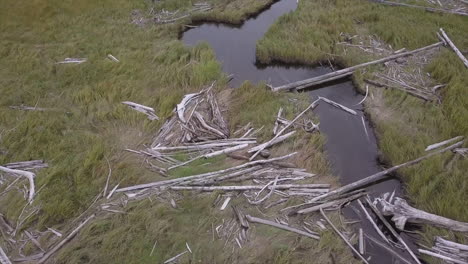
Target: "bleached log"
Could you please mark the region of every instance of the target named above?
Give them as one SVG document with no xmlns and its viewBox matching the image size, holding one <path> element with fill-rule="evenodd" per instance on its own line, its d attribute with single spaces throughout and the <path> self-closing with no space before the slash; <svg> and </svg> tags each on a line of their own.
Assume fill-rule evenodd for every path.
<svg viewBox="0 0 468 264">
<path fill-rule="evenodd" d="M 463 261 L 449 257 L 443 255 L 438 253 L 423 249 L 418 249 L 418 250 L 420 253 L 435 257 L 441 259 L 442 259 L 449 262 L 450 263 L 464 264 L 468 264 L 468 262 Z"/>
<path fill-rule="evenodd" d="M 95 217 L 95 215 L 91 215 L 77 227 L 72 231 L 71 230 L 70 234 L 52 248 L 45 254 L 44 255 L 37 263 L 38 264 L 44 263 L 46 261 L 57 251 L 64 245 L 72 239 L 88 222 Z"/>
<path fill-rule="evenodd" d="M 436 244 L 441 244 L 445 246 L 453 248 L 459 250 L 463 251 L 467 251 L 468 254 L 468 245 L 466 245 L 462 244 L 447 240 L 441 237 L 436 237 Z"/>
<path fill-rule="evenodd" d="M 365 186 L 385 178 L 388 174 L 393 172 L 401 168 L 409 166 L 414 165 L 422 161 L 431 157 L 456 148 L 462 145 L 464 141 L 461 141 L 445 148 L 432 152 L 424 156 L 418 158 L 395 166 L 385 170 L 364 178 L 353 183 L 343 186 L 318 197 L 311 199 L 311 203 L 317 201 L 351 191 Z"/>
<path fill-rule="evenodd" d="M 355 106 L 358 105 L 362 104 L 366 99 L 368 95 L 369 91 L 369 88 L 367 84 L 366 86 L 366 92 L 364 97 L 361 101 L 356 104 L 355 105 Z"/>
<path fill-rule="evenodd" d="M 279 143 L 287 139 L 296 133 L 296 131 L 292 131 L 284 135 L 278 137 L 269 143 L 269 142 L 264 143 L 260 145 L 254 147 L 248 150 L 248 153 L 252 153 L 257 151 L 261 149 L 264 149 L 271 146 Z"/>
<path fill-rule="evenodd" d="M 279 120 L 281 117 L 281 116 L 283 109 L 281 106 L 280 108 L 277 115 L 277 120 L 276 118 L 273 130 L 273 135 L 276 135 L 279 124 Z"/>
<path fill-rule="evenodd" d="M 378 218 L 390 232 L 404 247 L 416 263 L 421 264 L 420 260 L 419 259 L 414 253 L 412 250 L 404 240 L 393 227 L 384 217 L 374 204 L 371 202 L 369 197 L 366 197 L 366 201 L 368 205 L 374 213 Z M 391 196 L 390 202 L 393 198 Z"/>
<path fill-rule="evenodd" d="M 0 166 L 0 171 L 11 174 L 16 175 L 22 176 L 28 179 L 29 181 L 29 195 L 28 202 L 31 203 L 34 197 L 35 193 L 35 188 L 34 179 L 36 175 L 34 173 L 27 171 L 12 169 L 6 167 Z"/>
<path fill-rule="evenodd" d="M 133 102 L 127 101 L 122 102 L 122 104 L 124 104 L 135 110 L 144 114 L 147 115 L 150 120 L 159 120 L 159 117 L 155 114 L 155 110 L 153 108 L 139 104 Z"/>
<path fill-rule="evenodd" d="M 365 247 L 364 249 L 365 243 L 363 233 L 363 232 L 362 228 L 359 228 L 359 253 L 362 255 L 366 254 L 365 253 Z"/>
<path fill-rule="evenodd" d="M 123 192 L 141 189 L 150 188 L 158 186 L 170 185 L 174 184 L 202 178 L 209 176 L 215 175 L 219 175 L 225 173 L 230 172 L 257 165 L 262 165 L 266 164 L 271 163 L 289 158 L 297 154 L 296 152 L 279 157 L 273 158 L 266 160 L 259 160 L 250 162 L 233 167 L 226 169 L 213 172 L 180 178 L 163 181 L 156 182 L 131 186 L 115 190 L 118 192 Z"/>
<path fill-rule="evenodd" d="M 230 196 L 226 198 L 222 205 L 220 209 L 221 211 L 225 210 L 225 209 L 229 203 L 232 198 L 231 196 Z"/>
<path fill-rule="evenodd" d="M 44 108 L 42 108 L 34 106 L 35 107 L 21 105 L 19 106 L 9 106 L 10 109 L 20 110 L 27 111 L 46 111 L 50 109 Z"/>
<path fill-rule="evenodd" d="M 197 97 L 202 93 L 200 91 L 199 93 L 195 93 L 184 95 L 183 99 L 182 100 L 178 105 L 177 103 L 176 109 L 179 119 L 184 123 L 188 122 L 187 121 L 185 118 L 184 113 L 185 113 L 185 109 L 187 105 L 191 100 L 196 98 Z"/>
<path fill-rule="evenodd" d="M 364 213 L 366 217 L 373 227 L 374 229 L 385 242 L 387 242 L 387 244 L 391 244 L 390 243 L 388 239 L 383 233 L 372 218 L 360 200 L 357 200 L 358 203 L 361 208 L 361 209 Z"/>
<path fill-rule="evenodd" d="M 283 128 L 269 141 L 264 144 L 262 144 L 262 148 L 258 149 L 257 152 L 254 153 L 249 160 L 252 161 L 262 150 L 271 145 L 273 141 L 277 139 L 278 137 L 282 135 L 282 133 L 298 120 L 298 119 L 310 109 L 314 109 L 318 104 L 320 100 L 320 98 L 311 103 L 304 111 L 303 111 L 294 118 L 289 125 L 287 125 Z"/>
<path fill-rule="evenodd" d="M 295 233 L 314 239 L 318 240 L 321 238 L 318 236 L 292 227 L 285 225 L 281 224 L 271 221 L 255 217 L 249 216 L 251 215 L 246 215 L 247 220 L 252 223 L 257 223 L 272 226 L 281 229 L 291 232 Z"/>
<path fill-rule="evenodd" d="M 440 33 L 441 31 L 442 36 L 450 46 L 452 49 L 461 60 L 467 69 L 468 67 L 468 61 L 466 58 L 455 45 L 448 36 L 442 28 L 440 28 Z M 468 15 L 467 13 L 466 15 Z"/>
<path fill-rule="evenodd" d="M 186 190 L 203 191 L 208 192 L 221 190 L 219 191 L 241 191 L 256 190 L 260 190 L 265 186 L 259 185 L 242 185 L 238 186 L 171 186 L 167 188 L 174 190 Z M 321 193 L 327 189 L 324 189 L 330 185 L 327 184 L 286 184 L 282 185 L 276 185 L 275 189 L 281 190 L 285 190 L 293 188 L 307 188 L 311 192 L 316 192 Z M 272 189 L 272 186 L 267 186 L 266 189 Z"/>
<path fill-rule="evenodd" d="M 116 62 L 120 62 L 116 57 L 111 54 L 108 54 L 107 57 L 113 61 Z"/>
<path fill-rule="evenodd" d="M 379 1 L 375 1 L 375 2 L 391 6 L 401 6 L 420 9 L 430 12 L 435 13 L 441 13 L 454 14 L 464 16 L 468 16 L 468 13 L 443 9 L 437 8 L 428 7 L 415 5 L 402 3 L 398 2 L 394 2 L 382 0 L 377 0 Z"/>
<path fill-rule="evenodd" d="M 45 164 L 43 160 L 33 160 L 29 161 L 25 161 L 8 163 L 3 165 L 5 167 L 9 168 L 9 169 L 28 170 L 39 169 L 48 167 L 48 165 L 46 162 Z"/>
<path fill-rule="evenodd" d="M 407 264 L 413 264 L 412 262 L 406 259 L 399 254 L 391 248 L 388 246 L 379 241 L 375 238 L 366 234 L 365 233 L 366 238 L 367 238 L 373 242 L 375 244 L 385 249 L 393 255 L 395 256 L 402 261 Z"/>
<path fill-rule="evenodd" d="M 359 198 L 365 194 L 363 191 L 362 193 L 358 193 L 345 198 L 335 200 L 319 204 L 314 206 L 299 210 L 296 212 L 290 212 L 289 215 L 291 215 L 295 213 L 300 214 L 308 214 L 310 213 L 319 211 L 321 209 L 325 209 L 336 206 L 340 206 L 346 203 L 354 200 Z M 302 205 L 300 206 L 307 205 L 307 203 Z"/>
<path fill-rule="evenodd" d="M 245 214 L 236 206 L 233 205 L 231 206 L 238 220 L 242 227 L 247 229 L 249 228 L 249 224 L 246 220 Z"/>
<path fill-rule="evenodd" d="M 331 105 L 343 110 L 344 111 L 354 115 L 357 115 L 356 111 L 353 110 L 349 108 L 331 100 L 324 97 L 320 97 L 318 98 L 325 102 Z"/>
<path fill-rule="evenodd" d="M 87 61 L 87 58 L 65 58 L 64 61 L 56 62 L 56 64 L 70 64 L 72 63 L 79 64 L 83 63 Z"/>
<path fill-rule="evenodd" d="M 165 261 L 164 264 L 166 264 L 174 262 L 180 257 L 185 254 L 189 252 L 187 250 L 183 252 Z"/>
<path fill-rule="evenodd" d="M 303 89 L 314 85 L 320 83 L 326 82 L 338 78 L 342 78 L 352 74 L 355 70 L 372 65 L 378 64 L 397 59 L 398 58 L 408 56 L 413 54 L 419 52 L 431 49 L 442 45 L 444 42 L 439 42 L 431 45 L 427 46 L 411 51 L 396 54 L 383 58 L 369 62 L 364 63 L 340 70 L 319 76 L 304 80 L 276 87 L 272 89 L 275 92 L 286 90 L 297 89 Z"/>
<path fill-rule="evenodd" d="M 463 157 L 467 157 L 468 155 L 468 148 L 457 148 L 452 151 L 455 153 L 457 153 L 463 156 Z"/>
<path fill-rule="evenodd" d="M 444 228 L 454 231 L 464 232 L 468 232 L 468 223 L 454 220 L 433 214 L 414 208 L 407 204 L 405 200 L 401 198 L 395 198 L 393 205 L 384 200 L 379 200 L 384 210 L 382 210 L 384 215 L 393 215 L 392 219 L 395 223 L 396 227 L 403 230 L 406 222 L 422 224 L 428 224 L 433 225 Z"/>
<path fill-rule="evenodd" d="M 430 151 L 432 150 L 440 147 L 453 142 L 456 141 L 462 140 L 463 138 L 463 136 L 458 136 L 451 139 L 446 140 L 438 143 L 432 144 L 426 147 L 425 151 Z"/>
<path fill-rule="evenodd" d="M 223 138 L 227 138 L 227 134 L 226 136 L 224 133 L 213 127 L 208 125 L 205 121 L 203 117 L 200 113 L 196 112 L 195 111 L 195 116 L 199 121 L 202 126 L 208 130 L 214 133 Z"/>
<path fill-rule="evenodd" d="M 369 264 L 367 260 L 356 250 L 346 238 L 335 226 L 326 215 L 321 207 L 320 211 L 325 220 L 332 228 L 342 239 L 351 249 L 364 263 Z"/>
<path fill-rule="evenodd" d="M 12 264 L 10 260 L 6 254 L 1 246 L 0 247 L 0 264 Z"/>
<path fill-rule="evenodd" d="M 364 81 L 376 87 L 381 87 L 395 89 L 405 92 L 415 97 L 422 99 L 426 101 L 434 101 L 434 99 L 429 97 L 428 96 L 423 94 L 419 91 L 402 88 L 397 86 L 393 86 L 383 83 L 374 80 L 366 79 Z"/>
<path fill-rule="evenodd" d="M 171 147 L 163 147 L 165 146 L 156 147 L 152 148 L 152 150 L 161 151 L 166 151 L 187 150 L 195 150 L 210 149 L 218 147 L 233 146 L 237 146 L 243 144 L 255 144 L 257 140 L 246 140 L 244 141 L 231 141 L 216 143 L 211 143 L 196 145 L 186 145 Z"/>
</svg>

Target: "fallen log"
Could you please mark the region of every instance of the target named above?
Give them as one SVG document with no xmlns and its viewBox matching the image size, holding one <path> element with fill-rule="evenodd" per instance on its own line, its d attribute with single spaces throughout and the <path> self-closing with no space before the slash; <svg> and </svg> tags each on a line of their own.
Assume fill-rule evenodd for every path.
<svg viewBox="0 0 468 264">
<path fill-rule="evenodd" d="M 364 263 L 369 264 L 367 260 L 356 250 L 346 238 L 335 226 L 326 215 L 321 207 L 320 211 L 325 220 L 340 237 L 351 249 Z"/>
<path fill-rule="evenodd" d="M 420 253 L 435 257 L 442 259 L 449 263 L 466 264 L 468 264 L 468 262 L 463 261 L 446 256 L 443 255 L 438 253 L 423 249 L 418 249 L 418 250 Z"/>
<path fill-rule="evenodd" d="M 119 189 L 114 192 L 123 192 L 160 186 L 179 183 L 187 181 L 196 179 L 205 178 L 208 176 L 216 175 L 220 175 L 220 174 L 234 171 L 248 167 L 252 167 L 256 165 L 272 163 L 276 161 L 283 160 L 288 158 L 297 154 L 296 152 L 290 154 L 266 160 L 259 160 L 250 162 L 233 167 L 226 169 L 218 171 L 201 174 L 197 175 L 174 179 L 150 183 L 131 186 Z"/>
<path fill-rule="evenodd" d="M 10 260 L 0 245 L 0 263 L 3 264 L 12 264 Z"/>
<path fill-rule="evenodd" d="M 33 160 L 29 161 L 25 161 L 8 163 L 3 165 L 1 165 L 10 169 L 27 170 L 39 169 L 48 167 L 48 165 L 46 162 L 45 164 L 43 160 Z"/>
<path fill-rule="evenodd" d="M 34 179 L 36 175 L 34 173 L 27 171 L 12 169 L 6 167 L 0 166 L 0 171 L 2 171 L 6 173 L 22 176 L 28 179 L 29 181 L 29 195 L 28 202 L 31 203 L 34 197 L 35 192 L 35 188 Z"/>
<path fill-rule="evenodd" d="M 44 263 L 46 261 L 57 251 L 64 245 L 72 239 L 80 230 L 82 228 L 92 219 L 96 216 L 95 215 L 91 215 L 77 227 L 66 237 L 51 249 L 45 254 L 44 255 L 37 263 L 38 264 Z"/>
<path fill-rule="evenodd" d="M 268 147 L 279 143 L 287 139 L 296 133 L 296 131 L 292 131 L 284 135 L 278 137 L 270 143 L 268 142 L 262 144 L 254 147 L 248 150 L 248 154 L 249 153 L 255 152 L 261 149 L 264 149 Z"/>
<path fill-rule="evenodd" d="M 369 62 L 364 63 L 340 70 L 329 73 L 323 75 L 300 81 L 272 88 L 273 92 L 279 92 L 279 91 L 295 89 L 303 89 L 317 84 L 344 77 L 352 74 L 355 70 L 372 65 L 378 64 L 397 59 L 398 58 L 408 56 L 413 54 L 419 52 L 427 50 L 443 45 L 443 42 L 439 42 L 415 50 L 396 54 L 383 58 Z"/>
<path fill-rule="evenodd" d="M 249 216 L 251 215 L 246 215 L 247 220 L 252 223 L 257 223 L 272 226 L 281 229 L 291 232 L 295 233 L 314 239 L 319 240 L 320 238 L 319 236 L 315 235 L 309 233 L 292 227 L 267 220 L 255 217 Z"/>
<path fill-rule="evenodd" d="M 455 141 L 458 141 L 463 139 L 463 136 L 458 136 L 451 139 L 446 140 L 438 143 L 432 144 L 427 147 L 426 147 L 425 151 L 430 151 L 437 148 Z"/>
<path fill-rule="evenodd" d="M 326 209 L 335 206 L 341 206 L 346 203 L 355 200 L 366 194 L 363 191 L 362 193 L 358 193 L 346 198 L 339 199 L 320 204 L 307 208 L 299 210 L 295 213 L 300 214 L 306 214 L 318 211 L 321 209 Z M 294 212 L 290 212 L 289 215 L 295 214 L 294 213 Z"/>
<path fill-rule="evenodd" d="M 412 262 L 406 259 L 399 254 L 391 248 L 388 246 L 382 243 L 375 238 L 366 234 L 365 233 L 366 238 L 367 238 L 377 245 L 385 249 L 393 255 L 395 256 L 404 262 L 404 263 L 409 264 L 413 264 Z"/>
<path fill-rule="evenodd" d="M 465 57 L 455 45 L 448 36 L 442 28 L 440 28 L 440 33 L 441 31 L 442 36 L 444 39 L 449 45 L 456 54 L 461 60 L 467 69 L 468 67 L 468 61 Z M 467 13 L 466 15 L 468 15 Z"/>
<path fill-rule="evenodd" d="M 356 115 L 357 115 L 357 112 L 336 102 L 329 99 L 322 97 L 320 97 L 318 98 L 325 102 L 333 106 L 351 114 Z"/>
<path fill-rule="evenodd" d="M 165 261 L 164 264 L 168 264 L 174 262 L 180 257 L 185 254 L 189 252 L 187 250 L 183 252 Z"/>
<path fill-rule="evenodd" d="M 159 120 L 159 117 L 155 114 L 155 110 L 153 108 L 139 104 L 133 102 L 127 101 L 122 102 L 122 104 L 124 104 L 135 110 L 144 114 L 147 115 L 150 120 Z"/>
<path fill-rule="evenodd" d="M 318 104 L 320 100 L 321 99 L 318 99 L 313 102 L 303 111 L 294 118 L 289 125 L 287 125 L 283 128 L 269 141 L 263 144 L 262 143 L 262 148 L 258 149 L 251 157 L 249 160 L 251 161 L 264 149 L 272 144 L 277 138 L 281 136 L 283 132 L 291 126 L 295 122 L 304 114 L 310 109 L 314 109 Z"/>
<path fill-rule="evenodd" d="M 241 191 L 256 190 L 260 190 L 265 186 L 259 185 L 243 185 L 239 186 L 171 186 L 167 188 L 174 190 L 186 190 L 203 191 L 208 192 L 221 190 L 222 191 Z M 323 193 L 330 184 L 284 184 L 282 185 L 276 185 L 275 189 L 281 190 L 285 190 L 293 188 L 306 188 L 312 192 L 318 192 Z M 272 186 L 267 186 L 266 189 L 272 189 Z"/>
<path fill-rule="evenodd" d="M 392 204 L 384 200 L 380 200 L 380 204 L 382 205 L 383 209 L 382 211 L 384 215 L 393 215 L 392 219 L 395 223 L 396 227 L 404 231 L 404 229 L 406 222 L 421 224 L 428 224 L 433 225 L 444 228 L 454 231 L 464 232 L 468 232 L 468 223 L 454 220 L 433 214 L 411 207 L 404 199 L 400 198 L 395 198 L 394 204 Z"/>
<path fill-rule="evenodd" d="M 409 166 L 414 165 L 424 160 L 433 156 L 456 148 L 462 145 L 464 141 L 461 141 L 445 148 L 441 149 L 418 158 L 395 166 L 362 179 L 350 184 L 341 187 L 329 192 L 329 193 L 311 199 L 311 202 L 322 200 L 326 198 L 334 196 L 354 190 L 375 182 L 385 178 L 389 174 L 401 168 Z"/>
<path fill-rule="evenodd" d="M 249 227 L 248 221 L 247 221 L 244 213 L 236 206 L 233 205 L 231 206 L 238 220 L 242 227 L 248 229 Z"/>
<path fill-rule="evenodd" d="M 383 83 L 374 80 L 366 79 L 364 81 L 376 87 L 382 87 L 386 88 L 395 89 L 405 92 L 413 96 L 430 102 L 435 100 L 423 94 L 416 91 L 411 90 L 402 88 L 397 86 L 393 86 Z"/>
<path fill-rule="evenodd" d="M 437 13 L 443 13 L 460 15 L 464 16 L 468 16 L 468 13 L 461 12 L 457 11 L 453 11 L 444 9 L 428 7 L 421 6 L 408 4 L 396 2 L 387 1 L 383 0 L 376 0 L 378 1 L 374 1 L 374 2 L 383 4 L 391 6 L 401 6 L 420 9 L 430 12 Z"/>
</svg>

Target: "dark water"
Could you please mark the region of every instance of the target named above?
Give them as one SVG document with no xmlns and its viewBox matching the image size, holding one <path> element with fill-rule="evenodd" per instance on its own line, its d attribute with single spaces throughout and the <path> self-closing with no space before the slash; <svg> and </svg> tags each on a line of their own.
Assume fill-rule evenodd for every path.
<svg viewBox="0 0 468 264">
<path fill-rule="evenodd" d="M 214 50 L 218 59 L 222 64 L 224 72 L 235 75 L 230 85 L 237 87 L 246 80 L 256 83 L 263 81 L 276 86 L 324 74 L 333 70 L 327 67 L 297 67 L 282 65 L 260 66 L 256 64 L 255 48 L 257 40 L 261 39 L 271 25 L 282 15 L 295 10 L 297 6 L 296 0 L 280 0 L 258 15 L 246 21 L 242 26 L 238 27 L 222 24 L 204 23 L 183 33 L 182 42 L 192 46 L 200 42 L 207 42 Z M 377 161 L 378 153 L 378 148 L 375 135 L 362 110 L 362 105 L 356 105 L 362 100 L 363 96 L 357 93 L 350 80 L 344 80 L 317 89 L 306 91 L 303 96 L 310 96 L 312 101 L 318 96 L 322 96 L 354 109 L 359 113 L 356 117 L 325 103 L 320 103 L 314 112 L 319 115 L 321 132 L 325 134 L 327 138 L 325 148 L 335 174 L 340 176 L 341 184 L 351 183 L 382 170 Z M 383 249 L 366 242 L 366 258 L 371 257 L 370 263 L 401 263 Z M 394 178 L 369 187 L 368 191 L 373 195 L 377 196 L 382 193 L 396 191 L 396 195 L 401 195 L 401 184 Z M 361 220 L 364 232 L 380 240 L 378 235 L 363 215 L 356 214 L 355 210 L 348 207 L 344 211 L 347 218 Z M 409 256 L 400 250 L 394 249 L 409 260 L 411 260 Z M 364 125 L 368 133 L 366 136 Z"/>
</svg>

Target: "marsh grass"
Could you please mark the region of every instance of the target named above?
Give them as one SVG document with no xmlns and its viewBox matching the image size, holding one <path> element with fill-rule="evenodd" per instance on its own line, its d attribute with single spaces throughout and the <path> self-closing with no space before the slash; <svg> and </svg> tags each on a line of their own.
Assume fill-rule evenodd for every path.
<svg viewBox="0 0 468 264">
<path fill-rule="evenodd" d="M 280 18 L 257 44 L 257 56 L 263 63 L 275 60 L 308 64 L 314 64 L 318 61 L 335 60 L 345 67 L 373 59 L 362 52 L 344 52 L 336 43 L 344 40 L 340 36 L 341 32 L 351 34 L 374 34 L 395 49 L 405 48 L 413 49 L 437 42 L 436 32 L 442 26 L 461 50 L 468 48 L 468 38 L 466 31 L 468 20 L 460 16 L 436 14 L 402 7 L 389 7 L 366 1 L 349 1 L 345 0 L 319 1 L 300 1 L 297 10 Z M 442 52 L 438 53 L 424 70 L 438 83 L 448 84 L 441 92 L 442 98 L 442 105 L 427 103 L 398 91 L 370 89 L 379 101 L 369 99 L 366 105 L 376 128 L 380 148 L 389 163 L 396 164 L 412 159 L 423 154 L 427 145 L 460 135 L 468 137 L 468 104 L 466 89 L 468 85 L 468 75 L 466 69 L 451 50 L 443 48 Z M 419 208 L 462 221 L 468 221 L 468 213 L 465 202 L 468 198 L 468 184 L 467 177 L 468 161 L 452 154 L 445 154 L 424 162 L 417 166 L 400 171 L 410 200 Z M 363 79 L 382 66 L 375 66 L 367 69 L 367 73 L 355 73 L 354 81 L 361 91 L 365 90 Z M 430 242 L 434 234 L 447 234 L 447 232 L 429 227 L 423 237 Z"/>
</svg>

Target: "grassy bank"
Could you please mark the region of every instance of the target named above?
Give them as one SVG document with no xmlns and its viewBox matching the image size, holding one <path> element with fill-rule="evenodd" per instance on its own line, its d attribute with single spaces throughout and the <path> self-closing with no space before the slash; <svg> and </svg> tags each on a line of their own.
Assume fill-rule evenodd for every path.
<svg viewBox="0 0 468 264">
<path fill-rule="evenodd" d="M 0 164 L 31 159 L 44 159 L 51 167 L 39 171 L 36 180 L 38 193 L 32 206 L 41 208 L 21 228 L 44 231 L 48 226 L 63 231 L 71 229 L 70 221 L 82 213 L 104 186 L 110 167 L 112 171 L 110 186 L 124 186 L 163 179 L 160 175 L 143 168 L 141 159 L 123 149 L 137 149 L 150 141 L 163 121 L 186 93 L 196 91 L 216 80 L 218 89 L 226 88 L 226 80 L 211 49 L 204 44 L 188 49 L 177 38 L 182 28 L 181 24 L 138 27 L 130 23 L 132 10 L 148 10 L 152 4 L 141 1 L 51 1 L 17 2 L 8 0 L 0 11 L 0 90 Z M 221 212 L 211 204 L 216 195 L 201 196 L 187 193 L 177 198 L 178 209 L 172 209 L 166 199 L 129 205 L 125 214 L 98 218 L 52 260 L 58 263 L 155 263 L 169 258 L 184 250 L 185 242 L 189 243 L 195 253 L 189 259 L 209 263 L 232 262 L 245 263 L 301 263 L 305 259 L 316 259 L 322 262 L 345 262 L 351 258 L 351 252 L 329 231 L 319 243 L 265 227 L 254 228 L 255 238 L 250 247 L 233 251 L 232 245 L 226 246 L 223 240 L 213 240 L 212 225 L 220 223 L 225 218 L 232 218 L 231 211 Z M 246 84 L 231 95 L 234 101 L 229 107 L 230 126 L 234 127 L 251 121 L 257 128 L 265 124 L 263 139 L 270 133 L 278 107 L 288 105 L 285 110 L 289 118 L 304 106 L 301 102 L 294 107 L 287 101 L 288 97 L 272 95 L 264 89 Z M 324 138 L 318 135 L 311 136 L 304 134 L 273 151 L 275 155 L 309 147 L 307 154 L 299 155 L 295 162 L 313 172 L 328 174 L 328 168 L 322 149 Z M 192 18 L 237 23 L 272 2 L 232 1 L 212 1 L 215 7 L 214 11 Z M 14 222 L 20 214 L 26 202 L 20 192 L 12 190 L 0 198 L 0 213 Z M 127 100 L 154 107 L 162 121 L 154 122 L 120 103 Z M 223 162 L 222 158 L 207 167 L 197 164 L 175 171 L 173 178 L 215 169 Z M 190 8 L 192 1 L 164 1 L 155 3 L 155 10 L 173 10 Z M 67 57 L 87 58 L 87 62 L 77 65 L 55 64 Z M 21 111 L 8 108 L 22 105 L 45 108 L 47 111 Z M 106 57 L 110 53 L 121 61 L 117 64 Z M 33 245 L 28 244 L 23 252 L 27 254 L 32 253 Z M 0 245 L 8 250 L 9 244 L 1 238 Z M 154 254 L 149 256 L 156 240 L 157 244 Z M 191 22 L 189 18 L 180 23 Z"/>
<path fill-rule="evenodd" d="M 300 1 L 297 11 L 280 18 L 257 44 L 257 55 L 261 61 L 266 62 L 273 60 L 310 64 L 329 59 L 345 65 L 352 65 L 369 60 L 373 57 L 358 51 L 344 53 L 343 48 L 335 44 L 344 40 L 339 33 L 346 33 L 350 35 L 375 35 L 395 49 L 405 48 L 412 49 L 424 46 L 438 41 L 436 33 L 440 27 L 444 28 L 461 50 L 468 49 L 468 37 L 466 33 L 468 22 L 465 17 L 430 13 L 419 10 L 384 6 L 366 1 L 350 1 L 346 0 L 320 1 Z M 422 155 L 427 145 L 460 135 L 468 137 L 468 102 L 466 98 L 466 88 L 468 84 L 467 70 L 450 49 L 443 49 L 424 70 L 438 83 L 448 84 L 441 92 L 442 104 L 425 103 L 400 91 L 390 90 L 386 91 L 371 89 L 371 93 L 376 96 L 366 100 L 367 110 L 375 124 L 379 140 L 379 146 L 389 163 L 396 164 Z M 433 213 L 463 221 L 468 221 L 468 212 L 464 201 L 468 200 L 468 187 L 466 175 L 468 160 L 458 157 L 452 160 L 453 154 L 446 154 L 427 161 L 401 172 L 409 198 L 418 207 Z M 424 236 L 429 243 L 434 234 L 446 234 L 448 232 L 428 227 Z M 371 74 L 356 73 L 355 82 L 363 90 L 363 78 Z M 371 71 L 379 70 L 381 66 L 371 68 Z M 463 242 L 463 236 L 457 236 Z"/>
</svg>

